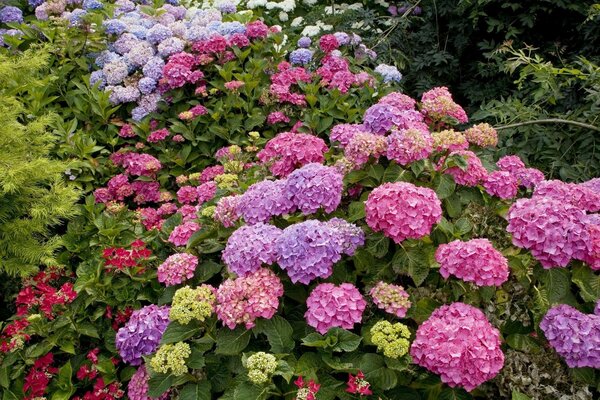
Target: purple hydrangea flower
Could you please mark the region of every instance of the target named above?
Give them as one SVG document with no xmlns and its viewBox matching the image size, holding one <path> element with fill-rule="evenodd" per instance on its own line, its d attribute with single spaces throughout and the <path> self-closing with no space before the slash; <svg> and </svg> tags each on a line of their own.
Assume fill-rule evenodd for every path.
<svg viewBox="0 0 600 400">
<path fill-rule="evenodd" d="M 165 63 L 160 57 L 152 57 L 144 66 L 142 69 L 144 76 L 152 79 L 158 81 L 163 75 L 162 71 Z"/>
<path fill-rule="evenodd" d="M 161 24 L 157 24 L 148 30 L 146 35 L 146 39 L 151 43 L 156 45 L 160 43 L 166 39 L 173 36 L 172 30 L 167 27 Z"/>
<path fill-rule="evenodd" d="M 103 25 L 107 34 L 119 35 L 123 33 L 127 30 L 127 23 L 126 25 L 123 21 L 116 19 L 110 19 L 103 22 Z"/>
<path fill-rule="evenodd" d="M 285 195 L 284 189 L 286 185 L 286 180 L 282 180 L 272 181 L 266 180 L 251 185 L 241 198 L 238 207 L 238 211 L 248 224 L 254 224 L 260 222 L 267 222 L 271 217 L 280 215 L 289 214 L 295 210 L 293 203 Z"/>
<path fill-rule="evenodd" d="M 23 23 L 23 16 L 22 12 L 18 7 L 10 6 L 4 6 L 0 11 L 0 23 Z"/>
<path fill-rule="evenodd" d="M 335 231 L 335 238 L 337 241 L 339 252 L 350 256 L 354 255 L 357 248 L 365 244 L 365 234 L 361 228 L 340 218 L 335 217 L 326 222 L 329 227 Z"/>
<path fill-rule="evenodd" d="M 157 82 L 153 79 L 146 77 L 139 79 L 138 86 L 138 88 L 142 94 L 148 94 L 152 93 L 155 89 L 157 85 Z"/>
<path fill-rule="evenodd" d="M 115 342 L 116 347 L 122 359 L 126 362 L 132 365 L 140 365 L 142 362 L 142 356 L 148 355 L 154 352 L 158 347 L 163 334 L 169 323 L 169 317 L 170 307 L 166 306 L 149 305 L 133 312 L 128 322 L 117 331 Z"/>
<path fill-rule="evenodd" d="M 276 261 L 277 255 L 275 249 L 275 243 L 282 233 L 280 229 L 272 225 L 261 223 L 243 226 L 236 230 L 229 238 L 226 246 L 222 253 L 223 260 L 228 267 L 230 271 L 240 276 L 246 276 L 258 270 L 264 264 L 271 265 Z"/>
<path fill-rule="evenodd" d="M 310 163 L 292 172 L 288 177 L 285 186 L 286 195 L 295 206 L 306 215 L 314 213 L 322 207 L 328 214 L 336 210 L 341 201 L 342 187 L 342 176 L 335 167 L 329 167 L 316 163 Z"/>
<path fill-rule="evenodd" d="M 86 10 L 95 10 L 102 9 L 103 7 L 103 3 L 98 0 L 83 0 L 83 8 Z"/>
<path fill-rule="evenodd" d="M 310 37 L 302 37 L 298 40 L 297 45 L 298 47 L 303 48 L 307 48 L 311 46 L 312 41 Z"/>
<path fill-rule="evenodd" d="M 309 63 L 312 59 L 314 53 L 312 50 L 301 48 L 295 50 L 290 53 L 289 58 L 290 62 L 294 65 L 305 65 Z"/>
<path fill-rule="evenodd" d="M 400 82 L 402 79 L 402 75 L 395 66 L 391 66 L 386 64 L 381 64 L 376 67 L 374 71 L 382 76 L 384 83 L 396 82 Z"/>
</svg>

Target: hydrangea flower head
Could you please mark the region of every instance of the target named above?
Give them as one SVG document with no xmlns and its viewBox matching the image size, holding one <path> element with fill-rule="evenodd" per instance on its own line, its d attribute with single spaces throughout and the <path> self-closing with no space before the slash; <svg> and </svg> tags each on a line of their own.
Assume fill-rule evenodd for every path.
<svg viewBox="0 0 600 400">
<path fill-rule="evenodd" d="M 399 92 L 393 92 L 379 99 L 378 103 L 383 104 L 388 104 L 393 106 L 401 110 L 415 110 L 416 101 L 409 96 L 406 95 Z"/>
<path fill-rule="evenodd" d="M 488 147 L 493 147 L 497 146 L 498 142 L 498 137 L 497 132 L 492 126 L 487 123 L 482 123 L 473 126 L 465 131 L 464 134 L 469 143 L 476 145 L 483 148 Z"/>
<path fill-rule="evenodd" d="M 169 237 L 169 242 L 173 243 L 176 246 L 185 246 L 193 234 L 201 229 L 200 225 L 192 221 L 187 221 L 182 224 L 175 227 Z"/>
<path fill-rule="evenodd" d="M 483 185 L 488 194 L 504 199 L 510 199 L 516 197 L 518 192 L 518 180 L 514 175 L 506 171 L 494 171 L 487 176 Z"/>
<path fill-rule="evenodd" d="M 185 286 L 177 290 L 173 297 L 169 315 L 170 320 L 175 321 L 185 325 L 194 320 L 202 322 L 207 318 L 211 316 L 214 310 L 216 299 L 215 294 L 215 290 L 212 286 L 204 284 L 196 288 L 192 288 Z"/>
<path fill-rule="evenodd" d="M 431 231 L 433 225 L 439 223 L 442 214 L 441 203 L 434 191 L 428 188 L 418 187 L 408 182 L 397 182 L 393 183 L 386 183 L 373 190 L 365 203 L 366 221 L 370 228 L 377 232 L 381 231 L 388 237 L 399 243 L 406 239 L 418 239 L 428 235 Z"/>
<path fill-rule="evenodd" d="M 402 111 L 390 104 L 382 103 L 378 103 L 367 109 L 363 117 L 363 126 L 370 132 L 377 135 L 385 135 L 393 127 L 399 127 L 402 123 Z"/>
<path fill-rule="evenodd" d="M 558 180 L 549 180 L 537 183 L 533 195 L 535 197 L 548 197 L 570 203 L 577 207 L 589 212 L 595 212 L 600 211 L 600 194 L 583 185 L 563 182 Z"/>
<path fill-rule="evenodd" d="M 402 79 L 402 74 L 398 71 L 397 67 L 384 64 L 379 64 L 374 71 L 382 76 L 384 83 L 396 82 L 400 82 Z"/>
<path fill-rule="evenodd" d="M 349 283 L 343 283 L 338 286 L 331 283 L 323 283 L 316 286 L 307 299 L 307 309 L 305 316 L 307 323 L 314 328 L 321 334 L 325 334 L 330 328 L 339 327 L 346 329 L 352 329 L 354 325 L 361 322 L 363 312 L 366 306 L 366 302 L 356 287 Z"/>
<path fill-rule="evenodd" d="M 440 376 L 442 381 L 452 387 L 462 387 L 468 391 L 471 391 L 497 374 L 503 366 L 504 358 L 500 345 L 499 331 L 490 324 L 481 310 L 463 303 L 457 302 L 437 308 L 426 321 L 419 326 L 414 340 L 411 347 L 410 353 L 415 363 Z"/>
<path fill-rule="evenodd" d="M 359 168 L 368 162 L 370 158 L 377 160 L 381 155 L 385 154 L 387 146 L 386 138 L 382 136 L 365 132 L 357 132 L 350 140 L 344 151 L 345 156 L 355 167 Z"/>
<path fill-rule="evenodd" d="M 353 137 L 358 133 L 365 132 L 365 129 L 362 124 L 338 124 L 332 127 L 329 137 L 331 142 L 339 142 L 342 148 L 346 147 L 350 142 Z"/>
<path fill-rule="evenodd" d="M 198 264 L 198 258 L 192 254 L 184 253 L 177 253 L 168 257 L 158 268 L 157 273 L 159 282 L 163 283 L 167 286 L 177 285 L 193 277 L 195 271 Z"/>
<path fill-rule="evenodd" d="M 158 347 L 163 334 L 169 323 L 169 314 L 170 308 L 166 306 L 149 305 L 139 310 L 134 311 L 126 324 L 117 331 L 115 343 L 119 354 L 124 361 L 132 365 L 140 365 L 142 362 L 142 356 L 148 355 L 154 352 Z"/>
<path fill-rule="evenodd" d="M 338 245 L 338 251 L 349 256 L 353 255 L 358 247 L 364 245 L 365 239 L 365 235 L 362 229 L 354 224 L 350 223 L 343 219 L 335 217 L 326 222 L 329 228 L 333 229 L 336 235 L 334 235 Z"/>
<path fill-rule="evenodd" d="M 286 180 L 285 189 L 286 195 L 294 205 L 305 215 L 311 214 L 316 212 L 322 207 L 327 214 L 335 211 L 341 201 L 343 185 L 342 176 L 334 167 L 330 167 L 315 163 L 311 163 L 306 165 L 290 174 Z"/>
<path fill-rule="evenodd" d="M 449 118 L 459 123 L 464 123 L 468 122 L 468 118 L 463 108 L 454 101 L 447 87 L 436 87 L 422 94 L 421 103 L 421 111 L 431 120 L 435 122 L 443 122 Z"/>
<path fill-rule="evenodd" d="M 182 375 L 188 372 L 188 368 L 185 363 L 191 354 L 191 349 L 188 343 L 183 342 L 179 342 L 174 344 L 163 344 L 152 358 L 150 364 L 153 370 L 160 373 L 166 374 L 170 373 L 176 376 Z"/>
<path fill-rule="evenodd" d="M 585 367 L 600 368 L 600 316 L 593 314 L 584 314 L 576 309 L 568 305 L 561 304 L 553 307 L 549 310 L 540 323 L 540 327 L 550 344 L 565 361 L 570 368 L 580 368 Z"/>
<path fill-rule="evenodd" d="M 247 276 L 234 279 L 229 279 L 223 282 L 219 287 L 216 294 L 217 300 L 216 312 L 219 319 L 226 326 L 233 330 L 237 324 L 244 324 L 247 329 L 251 328 L 255 325 L 254 321 L 258 318 L 262 318 L 271 319 L 276 312 L 279 305 L 279 299 L 283 294 L 283 286 L 279 278 L 270 270 L 263 268 Z"/>
<path fill-rule="evenodd" d="M 283 132 L 268 141 L 264 149 L 260 151 L 257 155 L 260 161 L 264 163 L 270 163 L 270 170 L 276 176 L 288 176 L 294 169 L 310 163 L 323 163 L 324 159 L 324 153 L 328 150 L 327 146 L 323 140 L 315 136 L 307 134 L 287 132 Z"/>
<path fill-rule="evenodd" d="M 221 198 L 217 203 L 213 216 L 214 220 L 220 222 L 223 226 L 228 228 L 234 226 L 236 222 L 240 217 L 238 210 L 238 206 L 241 199 L 241 195 L 234 195 Z"/>
<path fill-rule="evenodd" d="M 370 330 L 371 336 L 371 340 L 377 347 L 378 351 L 382 352 L 387 357 L 396 359 L 403 356 L 408 352 L 410 345 L 409 339 L 411 334 L 407 326 L 400 323 L 395 323 L 393 324 L 385 320 L 377 322 Z"/>
<path fill-rule="evenodd" d="M 399 318 L 404 318 L 408 310 L 411 306 L 408 293 L 404 289 L 402 286 L 387 283 L 380 281 L 369 291 L 369 293 L 374 303 L 380 309 L 382 309 L 386 312 L 395 315 Z"/>
<path fill-rule="evenodd" d="M 128 386 L 127 395 L 130 400 L 149 400 L 150 398 L 148 395 L 149 386 L 148 381 L 150 377 L 146 369 L 145 365 L 141 365 L 136 371 L 129 381 Z M 155 399 L 157 400 L 167 400 L 169 397 L 169 393 L 168 391 Z"/>
<path fill-rule="evenodd" d="M 440 264 L 440 274 L 447 279 L 451 274 L 465 281 L 474 283 L 479 286 L 499 286 L 508 280 L 509 272 L 508 262 L 504 256 L 497 250 L 493 246 L 491 242 L 487 239 L 473 239 L 466 242 L 456 240 L 449 243 L 440 245 L 435 254 L 436 261 Z"/>
<path fill-rule="evenodd" d="M 268 382 L 277 369 L 277 360 L 274 355 L 263 352 L 258 352 L 253 354 L 246 359 L 245 366 L 248 371 L 248 379 L 253 383 L 257 385 L 262 385 Z"/>
<path fill-rule="evenodd" d="M 501 157 L 497 162 L 496 165 L 501 171 L 506 171 L 515 174 L 521 170 L 525 168 L 525 164 L 523 162 L 518 156 L 514 155 L 509 155 Z"/>
<path fill-rule="evenodd" d="M 467 186 L 476 186 L 487 179 L 488 173 L 478 156 L 470 150 L 463 150 L 461 151 L 455 151 L 450 153 L 450 156 L 460 156 L 464 158 L 467 164 L 466 170 L 464 170 L 457 166 L 449 167 L 443 172 L 452 176 L 457 184 Z"/>
<path fill-rule="evenodd" d="M 299 282 L 305 284 L 319 277 L 326 278 L 333 273 L 333 265 L 341 259 L 341 251 L 338 241 L 337 231 L 326 223 L 316 220 L 309 220 L 286 227 L 275 244 L 275 249 L 277 253 L 277 261 L 280 267 L 286 271 L 293 283 Z"/>
<path fill-rule="evenodd" d="M 387 138 L 387 158 L 395 161 L 402 166 L 406 166 L 416 161 L 428 158 L 432 152 L 433 148 L 433 139 L 429 133 L 413 128 L 411 129 L 394 131 Z"/>
<path fill-rule="evenodd" d="M 242 195 L 237 206 L 237 211 L 244 219 L 249 224 L 254 224 L 260 222 L 268 222 L 271 217 L 288 214 L 294 211 L 295 207 L 291 200 L 287 197 L 285 192 L 286 180 L 280 180 L 276 181 L 264 180 L 250 186 L 246 192 Z"/>
<path fill-rule="evenodd" d="M 222 253 L 222 257 L 224 262 L 228 267 L 230 271 L 240 276 L 245 276 L 258 270 L 264 264 L 271 265 L 276 261 L 277 255 L 275 249 L 275 243 L 282 233 L 280 229 L 272 225 L 260 223 L 252 225 L 246 225 L 239 228 L 229 237 L 225 248 Z"/>
<path fill-rule="evenodd" d="M 433 143 L 433 147 L 436 152 L 451 151 L 467 150 L 469 144 L 465 136 L 460 132 L 456 131 L 452 129 L 448 129 L 437 132 L 432 133 Z"/>
</svg>

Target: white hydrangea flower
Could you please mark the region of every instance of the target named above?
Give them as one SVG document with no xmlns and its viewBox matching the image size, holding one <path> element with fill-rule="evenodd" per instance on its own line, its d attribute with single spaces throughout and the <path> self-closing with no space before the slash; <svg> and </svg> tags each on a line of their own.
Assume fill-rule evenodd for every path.
<svg viewBox="0 0 600 400">
<path fill-rule="evenodd" d="M 319 34 L 321 30 L 318 26 L 313 25 L 309 25 L 305 27 L 301 34 L 302 36 L 306 36 L 311 37 L 315 36 Z"/>
<path fill-rule="evenodd" d="M 363 7 L 362 3 L 355 3 L 348 6 L 349 11 L 350 10 L 362 10 L 363 8 Z"/>
<path fill-rule="evenodd" d="M 249 9 L 253 9 L 261 7 L 265 7 L 267 4 L 267 0 L 250 0 L 246 3 L 246 7 Z"/>
<path fill-rule="evenodd" d="M 288 21 L 289 17 L 287 13 L 283 11 L 281 11 L 278 16 L 279 20 L 283 22 L 284 22 Z"/>
<path fill-rule="evenodd" d="M 291 27 L 297 27 L 301 25 L 304 20 L 304 18 L 302 17 L 297 17 L 290 23 Z"/>
<path fill-rule="evenodd" d="M 316 4 L 317 4 L 318 0 L 303 0 L 303 3 L 308 6 L 312 6 Z"/>
</svg>

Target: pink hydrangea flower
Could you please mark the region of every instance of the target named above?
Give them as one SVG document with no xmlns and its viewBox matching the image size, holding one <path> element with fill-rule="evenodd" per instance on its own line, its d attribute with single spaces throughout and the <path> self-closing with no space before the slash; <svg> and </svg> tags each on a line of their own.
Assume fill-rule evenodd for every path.
<svg viewBox="0 0 600 400">
<path fill-rule="evenodd" d="M 197 207 L 192 205 L 184 205 L 177 210 L 178 213 L 182 215 L 182 220 L 185 224 L 185 222 L 193 221 L 197 219 Z"/>
<path fill-rule="evenodd" d="M 510 199 L 516 197 L 518 190 L 518 182 L 516 177 L 507 171 L 494 171 L 488 175 L 483 185 L 488 194 L 504 199 Z"/>
<path fill-rule="evenodd" d="M 570 203 L 588 212 L 595 212 L 600 211 L 600 193 L 597 193 L 585 186 L 578 184 L 568 183 L 557 180 L 541 181 L 536 185 L 533 194 L 534 197 L 550 197 Z"/>
<path fill-rule="evenodd" d="M 178 201 L 182 204 L 191 204 L 197 201 L 198 197 L 198 195 L 196 187 L 192 186 L 183 186 L 177 191 L 177 195 Z"/>
<path fill-rule="evenodd" d="M 371 158 L 377 161 L 381 155 L 385 154 L 387 147 L 386 137 L 370 133 L 359 132 L 354 135 L 344 150 L 345 157 L 358 169 L 368 162 L 370 158 Z"/>
<path fill-rule="evenodd" d="M 471 151 L 465 150 L 461 151 L 455 151 L 449 154 L 452 156 L 458 155 L 463 157 L 467 163 L 467 168 L 464 170 L 457 166 L 448 168 L 443 172 L 446 174 L 452 175 L 457 184 L 467 186 L 476 186 L 482 182 L 487 178 L 488 173 L 478 156 Z M 442 165 L 438 165 L 439 168 Z"/>
<path fill-rule="evenodd" d="M 160 201 L 160 186 L 159 182 L 153 181 L 133 181 L 131 186 L 135 194 L 134 198 L 134 202 L 138 204 L 143 204 L 149 202 L 156 202 Z"/>
<path fill-rule="evenodd" d="M 399 92 L 393 92 L 381 98 L 378 102 L 384 104 L 389 104 L 401 110 L 415 110 L 416 101 L 410 97 L 406 95 Z"/>
<path fill-rule="evenodd" d="M 499 331 L 489 323 L 482 311 L 467 304 L 457 302 L 437 308 L 426 321 L 419 326 L 410 350 L 413 362 L 440 376 L 442 381 L 452 387 L 461 387 L 471 391 L 486 381 L 493 378 L 503 367 L 504 357 L 501 347 Z"/>
<path fill-rule="evenodd" d="M 493 147 L 497 146 L 498 142 L 498 138 L 497 131 L 490 125 L 486 123 L 482 123 L 473 126 L 469 129 L 465 130 L 464 135 L 469 142 L 480 147 Z"/>
<path fill-rule="evenodd" d="M 393 183 L 386 183 L 373 190 L 365 203 L 366 219 L 368 226 L 376 232 L 382 231 L 388 237 L 392 238 L 397 244 L 406 239 L 418 239 L 428 235 L 431 231 L 433 225 L 439 223 L 442 214 L 441 203 L 434 191 L 428 188 L 416 186 L 406 182 L 397 182 Z"/>
<path fill-rule="evenodd" d="M 202 204 L 213 199 L 216 194 L 217 188 L 217 184 L 213 181 L 208 182 L 204 183 L 197 187 L 198 203 Z"/>
<path fill-rule="evenodd" d="M 147 141 L 151 143 L 157 143 L 164 140 L 165 139 L 169 136 L 170 132 L 165 128 L 161 128 L 163 129 L 156 130 L 154 131 L 148 136 Z"/>
<path fill-rule="evenodd" d="M 169 237 L 169 242 L 170 242 L 177 246 L 185 246 L 193 234 L 201 228 L 199 224 L 191 221 L 188 221 L 174 228 L 172 232 Z"/>
<path fill-rule="evenodd" d="M 274 111 L 276 112 L 271 112 L 267 117 L 267 122 L 269 125 L 273 125 L 277 123 L 286 123 L 290 122 L 290 119 L 283 112 L 279 111 Z"/>
<path fill-rule="evenodd" d="M 167 286 L 171 286 L 180 284 L 185 281 L 192 278 L 198 264 L 198 258 L 192 254 L 182 253 L 178 253 L 170 256 L 159 266 L 157 271 L 158 281 L 165 284 Z"/>
<path fill-rule="evenodd" d="M 133 129 L 133 128 L 130 124 L 126 124 L 121 127 L 121 128 L 118 133 L 119 136 L 125 138 L 132 138 L 136 136 L 137 136 Z"/>
<path fill-rule="evenodd" d="M 338 124 L 332 127 L 329 137 L 331 142 L 339 142 L 342 148 L 346 147 L 350 142 L 353 137 L 358 133 L 365 132 L 364 127 L 360 124 Z"/>
<path fill-rule="evenodd" d="M 326 53 L 329 53 L 338 48 L 340 44 L 339 43 L 334 34 L 327 34 L 320 37 L 319 42 L 319 46 L 322 51 Z"/>
<path fill-rule="evenodd" d="M 521 170 L 525 168 L 525 164 L 523 162 L 518 156 L 514 155 L 507 155 L 509 156 L 504 156 L 499 159 L 496 164 L 498 168 L 502 171 L 506 171 L 515 174 Z"/>
<path fill-rule="evenodd" d="M 416 161 L 428 158 L 432 152 L 433 148 L 433 140 L 429 132 L 424 132 L 415 128 L 411 129 L 394 131 L 387 138 L 387 158 L 396 161 L 399 165 L 406 166 Z"/>
<path fill-rule="evenodd" d="M 216 165 L 214 166 L 207 167 L 201 172 L 200 181 L 201 183 L 205 183 L 213 180 L 216 176 L 224 174 L 224 167 L 221 165 Z"/>
<path fill-rule="evenodd" d="M 235 279 L 229 279 L 223 282 L 217 290 L 216 295 L 217 302 L 216 311 L 218 318 L 226 326 L 233 330 L 238 324 L 244 324 L 247 329 L 251 329 L 255 324 L 257 318 L 271 319 L 275 314 L 279 306 L 279 298 L 284 294 L 284 288 L 279 278 L 270 270 L 263 268 L 245 277 L 239 277 Z"/>
<path fill-rule="evenodd" d="M 466 150 L 469 144 L 465 136 L 460 132 L 450 129 L 432 133 L 433 145 L 434 150 L 437 152 Z"/>
<path fill-rule="evenodd" d="M 421 112 L 434 122 L 442 122 L 449 118 L 454 120 L 459 123 L 464 123 L 468 122 L 468 118 L 463 108 L 454 101 L 447 87 L 436 87 L 422 94 L 421 105 Z"/>
<path fill-rule="evenodd" d="M 343 283 L 338 286 L 331 283 L 323 283 L 316 286 L 307 299 L 307 309 L 305 316 L 308 325 L 316 329 L 319 333 L 324 334 L 331 328 L 336 327 L 340 327 L 346 329 L 352 329 L 354 325 L 361 322 L 363 312 L 366 306 L 366 302 L 363 297 L 355 286 L 349 283 Z"/>
<path fill-rule="evenodd" d="M 533 168 L 525 168 L 518 170 L 515 174 L 518 180 L 519 186 L 521 186 L 529 189 L 535 187 L 539 183 L 545 180 L 543 172 L 537 169 Z"/>
<path fill-rule="evenodd" d="M 259 20 L 248 23 L 246 26 L 246 37 L 253 39 L 259 39 L 264 38 L 268 35 L 269 31 L 269 27 L 263 22 Z"/>
<path fill-rule="evenodd" d="M 160 161 L 151 155 L 147 154 L 128 153 L 125 157 L 123 161 L 123 166 L 128 174 L 138 176 L 144 176 L 153 177 L 162 167 Z"/>
<path fill-rule="evenodd" d="M 264 149 L 260 151 L 257 155 L 259 159 L 262 163 L 269 163 L 271 172 L 276 176 L 283 177 L 287 176 L 295 169 L 309 163 L 324 163 L 324 154 L 329 149 L 323 140 L 313 135 L 299 133 L 283 132 L 268 141 Z"/>
<path fill-rule="evenodd" d="M 411 306 L 408 293 L 404 289 L 402 286 L 387 283 L 380 281 L 368 292 L 372 298 L 374 303 L 378 308 L 383 310 L 388 313 L 395 315 L 399 318 L 404 318 L 408 310 Z"/>
<path fill-rule="evenodd" d="M 154 208 L 139 208 L 137 211 L 141 222 L 144 226 L 146 230 L 158 229 L 160 230 L 163 222 L 162 218 Z"/>
<path fill-rule="evenodd" d="M 240 214 L 238 210 L 238 206 L 241 199 L 241 195 L 234 195 L 232 196 L 227 196 L 222 198 L 217 202 L 215 210 L 213 217 L 216 221 L 220 222 L 223 226 L 228 228 L 234 226 L 236 221 L 238 221 L 240 217 Z"/>
<path fill-rule="evenodd" d="M 440 264 L 440 274 L 447 279 L 451 274 L 465 281 L 474 283 L 479 286 L 499 286 L 508 280 L 509 272 L 508 262 L 504 256 L 494 248 L 491 242 L 487 239 L 473 239 L 466 242 L 456 240 L 449 243 L 440 245 L 435 254 L 436 261 Z"/>
<path fill-rule="evenodd" d="M 146 370 L 145 364 L 139 367 L 131 378 L 128 384 L 127 395 L 130 400 L 152 400 L 148 395 L 149 386 L 148 381 L 150 377 Z M 153 400 L 167 400 L 170 396 L 170 391 L 168 391 L 159 397 Z"/>
<path fill-rule="evenodd" d="M 245 82 L 237 80 L 233 80 L 225 83 L 224 86 L 227 89 L 234 92 L 238 90 L 245 85 Z"/>
</svg>

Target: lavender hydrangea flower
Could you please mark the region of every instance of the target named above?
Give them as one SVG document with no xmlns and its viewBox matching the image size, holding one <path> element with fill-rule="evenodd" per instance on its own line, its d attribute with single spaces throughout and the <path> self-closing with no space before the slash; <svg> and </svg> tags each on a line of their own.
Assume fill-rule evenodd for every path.
<svg viewBox="0 0 600 400">
<path fill-rule="evenodd" d="M 396 82 L 400 82 L 402 78 L 402 75 L 395 66 L 391 66 L 386 64 L 381 64 L 376 67 L 374 71 L 382 76 L 384 83 Z"/>
<path fill-rule="evenodd" d="M 140 79 L 138 83 L 138 87 L 139 91 L 143 94 L 148 94 L 152 93 L 155 89 L 157 85 L 157 83 L 154 79 L 146 77 Z"/>
<path fill-rule="evenodd" d="M 154 56 L 155 52 L 153 47 L 149 43 L 145 42 L 141 42 L 134 45 L 129 52 L 124 55 L 124 59 L 126 63 L 134 67 L 142 67 Z"/>
<path fill-rule="evenodd" d="M 22 11 L 18 8 L 13 6 L 4 6 L 0 11 L 0 23 L 23 23 L 23 15 Z"/>
<path fill-rule="evenodd" d="M 84 0 L 83 3 L 83 8 L 86 10 L 96 10 L 104 8 L 103 7 L 103 3 L 98 0 Z"/>
<path fill-rule="evenodd" d="M 305 37 L 301 37 L 297 42 L 297 46 L 301 48 L 307 48 L 311 46 L 312 41 L 310 37 L 303 36 Z"/>
<path fill-rule="evenodd" d="M 294 65 L 305 65 L 309 63 L 312 59 L 314 52 L 308 49 L 301 48 L 295 50 L 290 53 L 289 58 L 290 62 Z"/>
<path fill-rule="evenodd" d="M 144 66 L 142 69 L 144 76 L 152 79 L 158 81 L 163 75 L 162 71 L 165 63 L 160 57 L 152 57 Z"/>
<path fill-rule="evenodd" d="M 238 207 L 238 211 L 248 224 L 254 224 L 260 222 L 267 222 L 271 217 L 281 215 L 288 214 L 295 209 L 293 203 L 284 195 L 284 189 L 287 181 L 283 180 L 273 181 L 266 180 L 251 185 L 241 198 Z"/>
<path fill-rule="evenodd" d="M 340 248 L 335 230 L 325 223 L 317 220 L 310 220 L 289 226 L 283 232 L 276 242 L 275 247 L 277 254 L 277 261 L 280 267 L 285 270 L 293 283 L 299 282 L 308 285 L 314 278 L 327 278 L 333 273 L 333 265 L 341 259 Z"/>
<path fill-rule="evenodd" d="M 176 37 L 170 37 L 161 42 L 158 46 L 158 51 L 159 55 L 163 57 L 167 57 L 176 53 L 182 52 L 185 47 L 184 41 Z"/>
<path fill-rule="evenodd" d="M 98 83 L 99 81 L 98 87 L 100 90 L 104 89 L 106 85 L 106 81 L 105 76 L 102 70 L 96 70 L 98 71 L 93 71 L 90 76 L 90 85 L 94 85 Z"/>
<path fill-rule="evenodd" d="M 151 354 L 158 348 L 161 338 L 169 323 L 169 315 L 170 307 L 166 306 L 149 305 L 133 312 L 128 322 L 117 331 L 115 342 L 116 347 L 122 359 L 126 362 L 132 365 L 141 365 L 142 361 L 142 356 Z"/>
<path fill-rule="evenodd" d="M 156 45 L 173 35 L 172 31 L 168 27 L 161 24 L 157 24 L 150 28 L 147 33 L 146 39 L 151 43 Z"/>
<path fill-rule="evenodd" d="M 350 256 L 354 255 L 357 248 L 365 244 L 365 234 L 361 228 L 340 218 L 335 217 L 326 222 L 329 227 L 335 231 L 335 238 L 337 241 L 339 252 Z"/>
<path fill-rule="evenodd" d="M 280 229 L 272 225 L 261 223 L 250 225 L 243 226 L 235 231 L 228 240 L 225 248 L 222 253 L 223 260 L 228 267 L 230 271 L 240 276 L 246 276 L 257 271 L 264 264 L 271 265 L 276 261 L 277 255 L 275 249 L 275 243 L 282 233 Z"/>
<path fill-rule="evenodd" d="M 104 29 L 107 34 L 115 35 L 119 35 L 123 33 L 127 30 L 127 26 L 124 22 L 117 19 L 110 19 L 104 21 L 103 24 Z"/>
<path fill-rule="evenodd" d="M 310 163 L 292 172 L 288 177 L 285 186 L 286 195 L 295 206 L 306 215 L 314 213 L 322 207 L 328 214 L 336 210 L 341 201 L 342 187 L 342 176 L 335 167 L 329 167 L 316 163 Z"/>
</svg>

